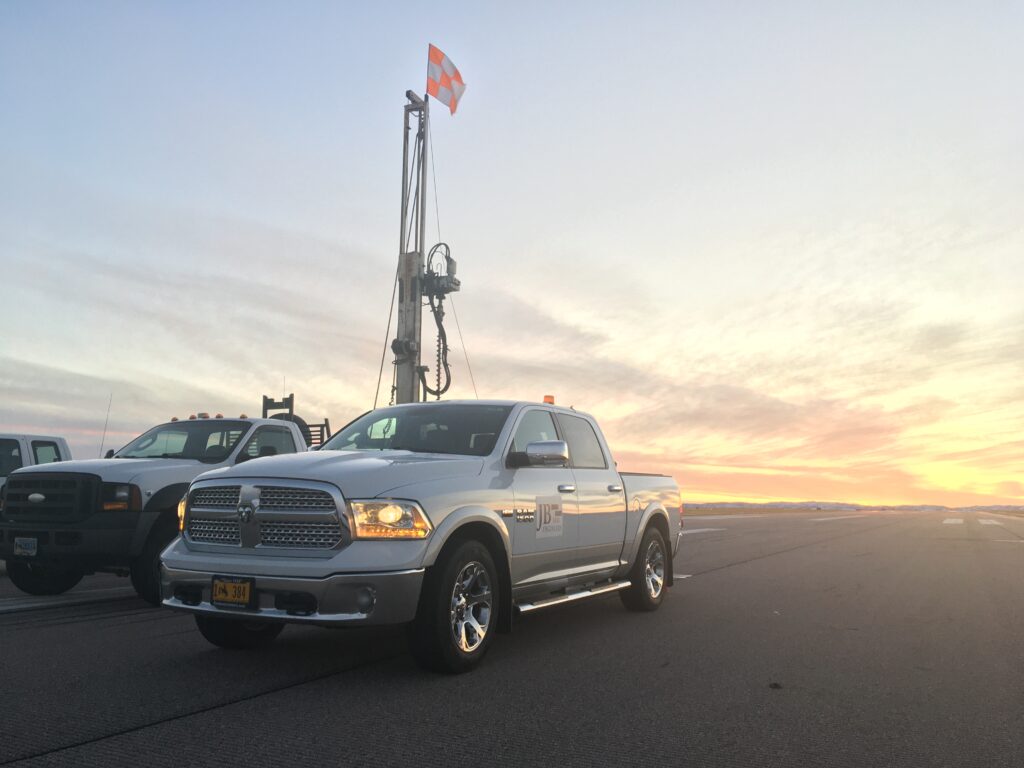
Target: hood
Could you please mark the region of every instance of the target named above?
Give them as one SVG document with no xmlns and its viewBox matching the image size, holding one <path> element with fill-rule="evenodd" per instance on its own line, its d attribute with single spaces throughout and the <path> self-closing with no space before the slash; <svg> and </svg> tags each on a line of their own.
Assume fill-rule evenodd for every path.
<svg viewBox="0 0 1024 768">
<path fill-rule="evenodd" d="M 272 478 L 321 481 L 337 485 L 346 498 L 370 498 L 384 494 L 393 489 L 426 481 L 478 475 L 483 469 L 483 458 L 437 454 L 414 453 L 406 451 L 313 451 L 302 453 L 253 459 L 242 464 L 205 473 L 196 479 L 209 480 L 224 480 L 250 478 Z"/>
<path fill-rule="evenodd" d="M 147 489 L 164 476 L 181 477 L 181 481 L 187 482 L 191 475 L 199 474 L 205 465 L 196 460 L 156 458 L 152 459 L 113 459 L 73 460 L 30 466 L 19 469 L 16 473 L 83 473 L 97 475 L 105 482 L 126 483 L 133 482 Z"/>
</svg>

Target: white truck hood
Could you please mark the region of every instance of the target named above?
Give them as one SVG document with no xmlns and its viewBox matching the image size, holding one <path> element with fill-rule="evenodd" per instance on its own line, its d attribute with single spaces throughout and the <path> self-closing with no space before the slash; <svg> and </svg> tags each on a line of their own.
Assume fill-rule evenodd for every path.
<svg viewBox="0 0 1024 768">
<path fill-rule="evenodd" d="M 239 465 L 203 473 L 197 480 L 223 480 L 253 478 L 274 478 L 296 480 L 311 480 L 331 483 L 338 487 L 346 498 L 371 498 L 385 494 L 395 489 L 427 481 L 477 475 L 483 470 L 483 458 L 437 454 L 414 453 L 406 451 L 311 451 L 311 452 L 254 459 Z"/>
<path fill-rule="evenodd" d="M 144 490 L 158 490 L 165 485 L 174 482 L 188 482 L 206 466 L 197 460 L 154 458 L 155 459 L 113 459 L 73 460 L 27 467 L 17 472 L 46 473 L 85 473 L 99 476 L 103 482 L 124 483 L 133 483 L 140 486 Z"/>
</svg>

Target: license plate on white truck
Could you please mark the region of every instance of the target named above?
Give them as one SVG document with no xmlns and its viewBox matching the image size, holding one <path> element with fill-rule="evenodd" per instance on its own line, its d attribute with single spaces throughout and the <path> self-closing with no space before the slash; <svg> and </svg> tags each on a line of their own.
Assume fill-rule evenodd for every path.
<svg viewBox="0 0 1024 768">
<path fill-rule="evenodd" d="M 14 556 L 35 557 L 38 551 L 38 540 L 34 537 L 15 537 L 14 542 Z"/>
</svg>

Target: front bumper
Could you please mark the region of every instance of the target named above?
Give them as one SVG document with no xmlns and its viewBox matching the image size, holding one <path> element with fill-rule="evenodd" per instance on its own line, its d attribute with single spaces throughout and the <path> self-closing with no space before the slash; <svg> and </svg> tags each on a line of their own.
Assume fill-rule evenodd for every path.
<svg viewBox="0 0 1024 768">
<path fill-rule="evenodd" d="M 0 523 L 0 559 L 54 564 L 85 569 L 128 565 L 133 557 L 133 541 L 139 519 L 139 513 L 107 513 L 103 516 L 95 515 L 83 521 L 70 524 L 7 522 Z M 37 555 L 31 558 L 15 557 L 15 538 L 26 538 L 35 539 L 37 543 Z"/>
<path fill-rule="evenodd" d="M 232 573 L 232 577 L 252 578 L 255 594 L 252 607 L 223 607 L 211 603 L 212 580 L 217 573 L 169 567 L 165 562 L 161 567 L 163 605 L 173 609 L 220 617 L 333 626 L 380 625 L 407 623 L 415 617 L 424 573 L 423 569 L 357 574 L 336 574 L 321 578 L 310 578 Z"/>
</svg>

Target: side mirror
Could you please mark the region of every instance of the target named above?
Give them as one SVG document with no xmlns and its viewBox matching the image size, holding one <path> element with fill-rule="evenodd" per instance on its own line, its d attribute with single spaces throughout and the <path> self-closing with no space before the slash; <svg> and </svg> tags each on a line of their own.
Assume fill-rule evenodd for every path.
<svg viewBox="0 0 1024 768">
<path fill-rule="evenodd" d="M 559 440 L 539 441 L 529 443 L 523 453 L 526 462 L 520 466 L 548 467 L 566 467 L 569 462 L 569 452 L 567 442 Z"/>
<path fill-rule="evenodd" d="M 113 458 L 115 453 L 113 449 L 107 449 L 109 450 L 105 453 L 104 458 L 109 459 Z"/>
</svg>

